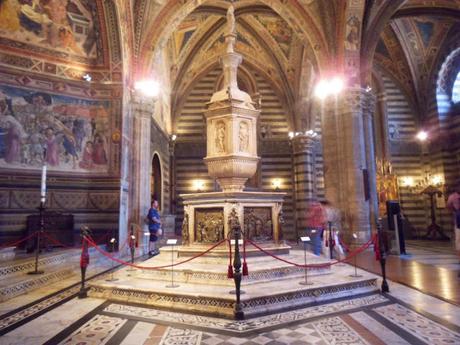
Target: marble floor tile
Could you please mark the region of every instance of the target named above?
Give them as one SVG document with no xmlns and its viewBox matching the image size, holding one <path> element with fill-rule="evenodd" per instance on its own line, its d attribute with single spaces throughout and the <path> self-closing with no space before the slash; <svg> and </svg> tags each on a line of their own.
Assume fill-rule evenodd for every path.
<svg viewBox="0 0 460 345">
<path fill-rule="evenodd" d="M 460 327 L 460 308 L 450 303 L 441 300 L 435 297 L 430 296 L 419 291 L 397 283 L 391 282 L 390 285 L 390 291 L 389 295 L 392 296 L 416 309 L 433 315 L 437 317 Z"/>
<path fill-rule="evenodd" d="M 384 343 L 389 343 L 393 345 L 409 345 L 409 343 L 405 340 L 392 331 L 382 326 L 378 321 L 369 316 L 364 312 L 357 312 L 349 315 L 354 319 L 362 325 L 362 326 L 366 328 L 371 332 Z"/>
<path fill-rule="evenodd" d="M 131 331 L 123 340 L 120 344 L 121 345 L 137 345 L 144 344 L 144 343 L 149 337 L 151 333 L 155 326 L 154 324 L 143 322 L 138 322 Z"/>
<path fill-rule="evenodd" d="M 42 344 L 60 332 L 65 329 L 91 311 L 102 304 L 104 300 L 90 298 L 82 300 L 78 299 L 73 299 L 62 305 L 31 321 L 0 337 L 0 345 L 33 345 Z"/>
<path fill-rule="evenodd" d="M 403 306 L 395 304 L 375 308 L 375 311 L 394 324 L 410 333 L 424 342 L 434 344 L 460 344 L 460 333 L 451 330 L 438 323 L 435 322 Z"/>
<path fill-rule="evenodd" d="M 64 340 L 58 344 L 61 345 L 102 345 L 106 344 L 117 331 L 123 326 L 126 321 L 126 319 L 119 318 L 102 315 L 96 315 Z"/>
</svg>

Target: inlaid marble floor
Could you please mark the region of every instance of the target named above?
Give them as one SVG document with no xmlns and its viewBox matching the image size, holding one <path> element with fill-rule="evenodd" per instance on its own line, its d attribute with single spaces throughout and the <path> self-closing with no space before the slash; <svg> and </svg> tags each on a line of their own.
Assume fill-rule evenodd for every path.
<svg viewBox="0 0 460 345">
<path fill-rule="evenodd" d="M 175 344 L 233 345 L 322 344 L 460 344 L 460 307 L 395 282 L 390 282 L 390 293 L 382 295 L 374 293 L 331 301 L 277 314 L 238 321 L 159 310 L 142 306 L 118 303 L 95 298 L 77 299 L 78 286 L 72 285 L 75 281 L 62 281 L 56 287 L 42 288 L 32 294 L 18 297 L 0 305 L 0 345 L 7 344 L 35 345 L 40 344 L 146 344 L 170 345 Z M 449 281 L 443 281 L 454 291 L 460 291 L 459 281 L 446 276 Z M 419 274 L 424 277 L 432 273 L 427 264 L 419 267 Z"/>
<path fill-rule="evenodd" d="M 53 300 L 58 302 L 60 293 L 67 297 L 69 290 L 50 296 L 51 301 L 46 304 L 47 310 L 38 317 L 27 318 L 27 308 L 2 318 L 0 322 L 0 344 L 20 344 L 25 345 L 48 344 L 146 344 L 205 344 L 209 345 L 302 344 L 460 344 L 460 308 L 391 282 L 391 294 L 369 294 L 351 299 L 344 299 L 277 314 L 241 321 L 237 321 L 165 311 L 140 306 L 117 303 L 91 298 L 81 299 L 73 298 L 52 308 Z M 39 303 L 33 308 L 35 312 L 44 306 Z"/>
</svg>

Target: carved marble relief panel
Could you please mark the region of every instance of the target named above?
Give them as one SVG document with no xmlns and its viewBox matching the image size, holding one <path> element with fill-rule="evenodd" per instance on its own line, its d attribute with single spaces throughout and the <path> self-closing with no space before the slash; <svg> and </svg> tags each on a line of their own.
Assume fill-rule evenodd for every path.
<svg viewBox="0 0 460 345">
<path fill-rule="evenodd" d="M 214 243 L 219 241 L 224 238 L 224 215 L 223 208 L 196 208 L 195 211 L 195 230 L 195 242 L 202 243 Z"/>
<path fill-rule="evenodd" d="M 272 209 L 269 207 L 244 207 L 244 228 L 249 239 L 266 241 L 267 240 L 273 240 L 273 232 Z"/>
</svg>

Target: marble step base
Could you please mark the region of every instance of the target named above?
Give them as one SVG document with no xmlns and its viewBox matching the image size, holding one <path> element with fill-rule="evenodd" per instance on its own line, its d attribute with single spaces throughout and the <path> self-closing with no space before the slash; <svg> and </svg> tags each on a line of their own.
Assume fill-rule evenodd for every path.
<svg viewBox="0 0 460 345">
<path fill-rule="evenodd" d="M 228 257 L 209 257 L 206 255 L 174 267 L 174 280 L 178 282 L 194 284 L 202 284 L 233 287 L 233 280 L 227 278 L 227 271 L 229 262 Z M 244 277 L 246 284 L 258 284 L 273 281 L 279 281 L 303 277 L 305 270 L 301 267 L 297 267 L 270 257 L 263 257 L 258 256 L 247 258 L 247 264 L 250 274 Z M 177 257 L 178 254 L 173 247 L 162 247 L 159 255 L 152 258 L 142 263 L 142 267 L 156 267 L 169 266 L 172 262 L 179 263 L 186 258 Z M 169 281 L 171 278 L 171 268 L 166 267 L 161 269 L 137 269 L 129 275 L 135 278 L 147 279 L 153 281 Z M 304 263 L 304 252 L 299 250 L 294 250 L 287 254 L 278 254 L 279 257 L 289 261 L 297 263 Z M 308 276 L 315 276 L 329 274 L 331 270 L 330 266 L 308 267 Z M 307 263 L 319 265 L 329 263 L 330 260 L 307 253 Z M 122 274 L 123 269 L 117 274 Z"/>
<path fill-rule="evenodd" d="M 229 318 L 233 318 L 234 314 L 235 300 L 234 287 L 226 286 L 212 286 L 208 284 L 195 284 L 176 282 L 172 286 L 171 281 L 152 281 L 133 277 L 127 272 L 123 270 L 114 275 L 116 281 L 97 280 L 89 283 L 90 289 L 89 293 L 91 297 L 101 298 L 113 301 L 138 304 L 178 311 Z M 248 285 L 243 277 L 241 301 L 244 314 L 246 318 L 265 314 L 269 314 L 289 309 L 304 307 L 315 303 L 377 291 L 376 277 L 360 270 L 361 277 L 350 277 L 354 269 L 350 266 L 346 265 L 333 268 L 331 274 L 306 278 L 313 285 L 301 285 L 305 277 L 298 277 L 282 281 L 268 281 L 262 284 L 256 284 Z"/>
<path fill-rule="evenodd" d="M 30 292 L 36 289 L 74 276 L 79 277 L 81 273 L 79 263 L 80 261 L 81 249 L 77 248 L 73 249 L 68 249 L 44 254 L 39 260 L 38 270 L 44 272 L 43 274 L 33 275 L 27 273 L 35 270 L 35 258 L 32 256 L 15 261 L 8 262 L 8 265 L 0 267 L 0 302 L 4 301 L 19 295 Z M 108 258 L 99 253 L 94 247 L 90 251 L 90 265 L 86 276 L 110 269 L 112 265 L 116 266 L 118 265 Z M 123 259 L 128 261 L 129 257 L 125 256 Z M 116 257 L 120 257 L 117 252 Z"/>
<path fill-rule="evenodd" d="M 6 248 L 0 249 L 0 262 L 4 261 L 8 261 L 14 259 L 15 257 L 15 251 L 16 247 L 8 247 Z"/>
<path fill-rule="evenodd" d="M 207 245 L 203 245 L 193 244 L 194 245 L 183 246 L 179 246 L 175 247 L 175 249 L 179 258 L 188 258 L 194 256 L 203 252 L 207 250 L 212 244 Z M 275 255 L 282 255 L 289 254 L 291 247 L 283 242 L 278 244 L 272 243 L 258 243 L 263 249 Z M 206 257 L 210 258 L 217 257 L 217 258 L 221 257 L 228 258 L 229 253 L 228 242 L 225 242 L 211 251 L 206 254 Z M 262 252 L 258 249 L 247 243 L 246 248 L 246 257 L 266 257 L 266 254 Z M 242 256 L 244 250 L 243 245 L 239 244 L 239 249 Z M 234 243 L 231 249 L 234 254 Z M 162 247 L 164 248 L 170 248 L 169 247 Z"/>
<path fill-rule="evenodd" d="M 68 278 L 74 274 L 73 268 L 67 268 L 63 269 L 59 269 L 54 271 L 46 271 L 42 274 L 34 275 L 25 275 L 12 280 L 7 280 L 7 285 L 0 287 L 0 302 L 2 302 L 16 296 L 29 292 L 33 290 L 58 281 Z"/>
</svg>

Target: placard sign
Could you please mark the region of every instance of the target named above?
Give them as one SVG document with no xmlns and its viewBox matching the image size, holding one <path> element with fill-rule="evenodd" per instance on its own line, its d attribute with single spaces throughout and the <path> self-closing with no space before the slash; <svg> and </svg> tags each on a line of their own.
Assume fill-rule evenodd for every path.
<svg viewBox="0 0 460 345">
<path fill-rule="evenodd" d="M 239 239 L 238 241 L 238 245 L 242 245 L 244 243 L 243 239 Z M 235 245 L 235 240 L 233 239 L 229 242 L 231 242 L 231 245 Z"/>
<path fill-rule="evenodd" d="M 309 236 L 305 236 L 300 238 L 302 242 L 309 242 L 310 241 L 310 237 Z"/>
<path fill-rule="evenodd" d="M 167 240 L 166 244 L 169 245 L 176 245 L 177 243 L 177 239 L 167 239 Z"/>
</svg>

